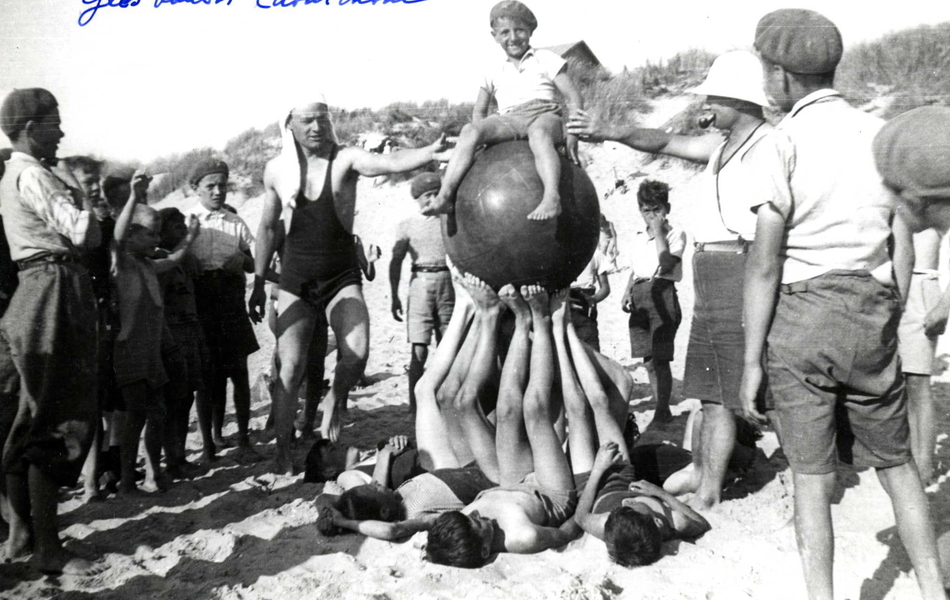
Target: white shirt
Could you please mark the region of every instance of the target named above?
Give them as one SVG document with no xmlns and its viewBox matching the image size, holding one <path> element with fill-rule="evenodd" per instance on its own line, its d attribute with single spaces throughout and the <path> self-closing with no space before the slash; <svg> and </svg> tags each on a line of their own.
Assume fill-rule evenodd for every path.
<svg viewBox="0 0 950 600">
<path fill-rule="evenodd" d="M 890 224 L 896 205 L 896 198 L 883 184 L 873 159 L 872 140 L 885 121 L 851 107 L 836 91 L 827 89 L 815 92 L 800 100 L 772 133 L 750 153 L 749 158 L 762 185 L 751 205 L 753 209 L 770 202 L 785 219 L 786 241 L 782 247 L 783 268 L 782 283 L 789 283 L 810 279 L 835 269 L 872 271 L 882 282 L 889 279 L 888 239 L 891 233 Z"/>
<path fill-rule="evenodd" d="M 249 251 L 254 242 L 254 238 L 245 222 L 239 216 L 224 209 L 212 212 L 207 209 L 199 202 L 195 207 L 187 211 L 187 215 L 197 215 L 200 223 L 199 232 L 191 247 L 191 251 L 197 260 L 200 270 L 205 271 L 221 269 L 235 254 Z"/>
<path fill-rule="evenodd" d="M 599 278 L 601 274 L 606 274 L 609 269 L 609 264 L 605 257 L 599 249 L 597 249 L 588 264 L 575 281 L 571 284 L 570 288 L 591 289 L 599 289 Z"/>
<path fill-rule="evenodd" d="M 752 200 L 749 194 L 749 168 L 745 163 L 746 155 L 769 130 L 759 127 L 725 164 L 720 164 L 721 155 L 725 145 L 725 141 L 715 150 L 706 168 L 703 183 L 703 197 L 695 208 L 701 214 L 694 221 L 697 225 L 691 232 L 696 242 L 734 241 L 741 236 L 743 240 L 751 241 L 755 238 L 756 218 L 749 210 L 749 205 Z M 718 166 L 719 172 L 717 177 L 716 170 Z"/>
<path fill-rule="evenodd" d="M 566 66 L 566 61 L 552 51 L 529 48 L 522 57 L 518 65 L 513 64 L 506 59 L 499 65 L 492 65 L 485 77 L 481 87 L 497 100 L 499 113 L 503 114 L 515 107 L 533 100 L 557 101 L 557 91 L 553 80 Z"/>
<path fill-rule="evenodd" d="M 635 278 L 658 278 L 667 279 L 674 282 L 682 281 L 682 260 L 678 261 L 673 270 L 662 275 L 658 274 L 659 268 L 659 257 L 654 236 L 644 227 L 635 233 L 632 245 L 631 267 Z M 671 224 L 666 236 L 670 254 L 681 259 L 686 246 L 686 236 L 684 232 Z"/>
</svg>

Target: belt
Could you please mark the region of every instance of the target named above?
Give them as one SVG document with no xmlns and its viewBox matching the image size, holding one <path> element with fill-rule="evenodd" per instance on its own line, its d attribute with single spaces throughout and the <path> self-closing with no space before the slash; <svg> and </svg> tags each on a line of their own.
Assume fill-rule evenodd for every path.
<svg viewBox="0 0 950 600">
<path fill-rule="evenodd" d="M 449 268 L 446 266 L 433 266 L 417 265 L 413 265 L 411 269 L 412 273 L 435 273 L 448 272 Z"/>
<path fill-rule="evenodd" d="M 694 248 L 695 252 L 730 252 L 738 254 L 747 254 L 751 246 L 752 242 L 740 238 L 739 240 L 726 241 L 704 242 L 694 242 Z"/>
<path fill-rule="evenodd" d="M 22 270 L 46 264 L 79 264 L 79 259 L 73 255 L 50 253 L 45 253 L 24 260 L 16 261 L 19 269 Z"/>
</svg>

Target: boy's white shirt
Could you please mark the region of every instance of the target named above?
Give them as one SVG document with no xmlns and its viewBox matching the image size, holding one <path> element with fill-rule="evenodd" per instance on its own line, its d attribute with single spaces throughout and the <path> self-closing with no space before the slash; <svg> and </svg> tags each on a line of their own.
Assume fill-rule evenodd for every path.
<svg viewBox="0 0 950 600">
<path fill-rule="evenodd" d="M 536 100 L 557 102 L 557 90 L 552 80 L 566 67 L 566 61 L 555 53 L 548 50 L 529 47 L 518 66 L 508 61 L 507 56 L 501 49 L 485 67 L 481 87 L 496 98 L 499 113 L 504 114 L 517 106 Z"/>
</svg>

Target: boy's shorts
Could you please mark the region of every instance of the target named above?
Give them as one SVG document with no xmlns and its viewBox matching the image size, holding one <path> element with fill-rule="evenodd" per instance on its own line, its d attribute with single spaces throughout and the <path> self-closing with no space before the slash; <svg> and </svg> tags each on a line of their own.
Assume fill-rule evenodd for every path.
<svg viewBox="0 0 950 600">
<path fill-rule="evenodd" d="M 503 114 L 493 114 L 480 121 L 478 127 L 482 129 L 489 128 L 493 131 L 508 133 L 510 140 L 522 140 L 527 139 L 529 128 L 543 115 L 551 114 L 561 121 L 561 113 L 560 106 L 556 103 L 544 100 L 534 100 L 515 107 Z M 557 128 L 557 132 L 562 136 L 554 139 L 556 143 L 563 140 L 563 126 Z"/>
<path fill-rule="evenodd" d="M 117 409 L 127 411 L 141 411 L 147 413 L 149 417 L 164 418 L 166 414 L 166 407 L 162 388 L 150 388 L 144 379 L 120 388 L 121 406 Z"/>
<path fill-rule="evenodd" d="M 912 277 L 907 300 L 898 330 L 899 350 L 903 373 L 921 375 L 931 375 L 937 347 L 937 337 L 928 337 L 924 331 L 924 322 L 928 313 L 939 301 L 941 294 L 937 273 L 915 273 Z"/>
<path fill-rule="evenodd" d="M 743 253 L 696 250 L 692 258 L 695 300 L 685 367 L 683 398 L 696 398 L 704 402 L 722 405 L 736 412 L 740 411 L 739 392 L 744 363 L 744 330 L 742 324 L 744 274 L 747 255 Z"/>
<path fill-rule="evenodd" d="M 407 310 L 407 319 L 408 342 L 412 344 L 422 344 L 428 346 L 434 332 L 439 342 L 447 326 L 454 308 L 455 296 L 450 273 L 447 269 L 443 272 L 415 272 L 410 280 Z"/>
<path fill-rule="evenodd" d="M 631 348 L 631 357 L 636 358 L 651 358 L 659 360 L 672 361 L 674 357 L 674 342 L 676 332 L 681 322 L 682 315 L 674 282 L 666 279 L 651 279 L 635 283 L 630 290 L 631 298 L 631 313 L 629 319 L 629 329 Z"/>
<path fill-rule="evenodd" d="M 577 493 L 575 489 L 561 490 L 551 490 L 540 485 L 535 473 L 529 473 L 521 482 L 513 485 L 493 488 L 483 491 L 476 497 L 476 501 L 484 495 L 496 491 L 519 492 L 527 496 L 527 501 L 533 503 L 537 509 L 545 515 L 545 522 L 538 525 L 550 527 L 558 527 L 573 515 L 577 505 Z"/>
<path fill-rule="evenodd" d="M 773 404 L 770 416 L 793 472 L 805 474 L 825 474 L 835 471 L 838 461 L 858 467 L 888 468 L 910 461 L 909 430 L 896 336 L 901 310 L 897 291 L 878 282 L 867 271 L 832 271 L 813 279 L 782 286 L 768 339 L 767 364 Z"/>
</svg>

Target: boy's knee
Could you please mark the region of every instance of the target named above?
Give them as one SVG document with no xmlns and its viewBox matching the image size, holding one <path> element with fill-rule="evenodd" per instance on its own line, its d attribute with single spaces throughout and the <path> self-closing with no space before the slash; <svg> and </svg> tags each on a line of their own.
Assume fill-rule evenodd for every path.
<svg viewBox="0 0 950 600">
<path fill-rule="evenodd" d="M 525 396 L 523 406 L 525 424 L 547 423 L 551 422 L 552 413 L 549 398 L 544 397 L 542 394 L 528 392 Z"/>
</svg>

